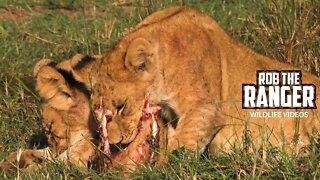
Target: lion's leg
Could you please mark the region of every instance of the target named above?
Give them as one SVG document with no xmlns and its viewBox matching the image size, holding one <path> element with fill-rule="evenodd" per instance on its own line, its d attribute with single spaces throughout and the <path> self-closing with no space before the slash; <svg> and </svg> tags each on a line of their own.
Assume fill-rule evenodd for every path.
<svg viewBox="0 0 320 180">
<path fill-rule="evenodd" d="M 70 162 L 81 167 L 88 167 L 89 162 L 95 158 L 96 153 L 95 144 L 97 144 L 97 142 L 92 142 L 89 137 L 88 138 L 84 138 L 78 141 L 77 141 L 72 145 L 65 151 L 58 156 L 58 159 L 64 162 Z"/>
<path fill-rule="evenodd" d="M 34 170 L 40 168 L 41 168 L 41 163 L 46 159 L 51 157 L 49 148 L 44 148 L 46 149 L 30 149 L 24 150 L 20 153 L 18 152 L 14 152 L 12 153 L 5 159 L 0 163 L 0 168 L 4 170 L 5 172 L 11 169 L 15 169 L 17 168 L 22 169 L 28 171 Z"/>
<path fill-rule="evenodd" d="M 160 128 L 160 132 L 159 137 L 160 137 L 159 142 L 159 156 L 156 162 L 156 164 L 160 164 L 164 163 L 168 161 L 167 156 L 165 155 L 167 144 L 168 146 L 168 129 L 169 128 L 172 128 L 170 124 L 169 124 L 167 129 L 166 127 L 165 129 L 165 125 L 163 121 L 162 120 L 158 120 L 158 124 Z"/>
<path fill-rule="evenodd" d="M 199 153 L 203 153 L 207 146 L 212 140 L 215 134 L 221 129 L 222 119 L 219 115 L 217 107 L 213 105 L 208 103 L 208 104 L 203 105 L 198 108 L 191 111 L 187 113 L 180 119 L 177 127 L 175 131 L 168 132 L 168 151 L 171 152 L 175 150 L 179 147 L 184 147 Z"/>
</svg>

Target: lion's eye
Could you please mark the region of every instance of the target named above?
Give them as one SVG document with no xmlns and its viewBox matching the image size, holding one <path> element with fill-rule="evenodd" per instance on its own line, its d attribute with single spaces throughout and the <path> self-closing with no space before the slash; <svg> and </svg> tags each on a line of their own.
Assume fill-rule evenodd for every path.
<svg viewBox="0 0 320 180">
<path fill-rule="evenodd" d="M 117 114 L 121 114 L 125 108 L 126 104 L 126 100 L 124 103 L 115 103 L 115 101 L 112 101 L 113 104 L 116 109 L 117 113 Z"/>
<path fill-rule="evenodd" d="M 122 111 L 124 109 L 125 105 L 126 104 L 121 104 L 116 106 L 117 111 Z"/>
<path fill-rule="evenodd" d="M 141 71 L 145 71 L 146 69 L 146 64 L 145 63 L 141 63 L 143 64 L 139 65 L 137 69 Z"/>
</svg>

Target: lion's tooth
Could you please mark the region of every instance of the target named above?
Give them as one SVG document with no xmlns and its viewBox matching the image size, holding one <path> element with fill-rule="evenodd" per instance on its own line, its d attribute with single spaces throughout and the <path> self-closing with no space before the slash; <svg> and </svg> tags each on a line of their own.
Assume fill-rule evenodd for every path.
<svg viewBox="0 0 320 180">
<path fill-rule="evenodd" d="M 156 138 L 159 130 L 158 127 L 157 121 L 155 119 L 153 115 L 152 116 L 152 122 L 153 120 L 152 125 L 152 134 L 153 138 Z"/>
</svg>

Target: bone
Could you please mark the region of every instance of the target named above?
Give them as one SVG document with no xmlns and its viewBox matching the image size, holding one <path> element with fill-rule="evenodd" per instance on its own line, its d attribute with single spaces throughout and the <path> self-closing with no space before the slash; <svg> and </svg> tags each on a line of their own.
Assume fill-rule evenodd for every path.
<svg viewBox="0 0 320 180">
<path fill-rule="evenodd" d="M 111 166 L 109 163 L 107 167 L 112 167 L 118 169 L 124 169 L 134 171 L 138 171 L 139 167 L 144 166 L 146 162 L 151 160 L 154 156 L 154 153 L 151 148 L 150 144 L 158 143 L 159 126 L 155 118 L 155 114 L 161 109 L 160 106 L 154 105 L 149 105 L 148 94 L 145 99 L 144 108 L 141 117 L 137 135 L 133 141 L 123 150 L 117 154 L 112 157 Z M 110 156 L 111 155 L 109 142 L 108 141 L 107 124 L 107 120 L 112 117 L 112 111 L 102 108 L 102 100 L 101 98 L 100 107 L 95 110 L 96 115 L 97 119 L 100 124 L 99 129 L 99 133 L 102 140 L 104 153 Z"/>
<path fill-rule="evenodd" d="M 151 154 L 149 141 L 148 143 L 147 138 L 148 140 L 152 133 L 152 119 L 148 119 L 141 122 L 139 132 L 133 142 L 131 142 L 129 146 L 121 152 L 114 157 L 112 162 L 114 168 L 121 168 L 128 169 L 136 172 L 139 167 L 144 165 L 147 160 L 150 159 L 150 154 Z"/>
<path fill-rule="evenodd" d="M 97 109 L 95 111 L 96 116 L 99 123 L 99 129 L 98 129 L 100 137 L 101 137 L 103 145 L 103 152 L 109 156 L 111 155 L 109 142 L 108 139 L 107 126 L 107 122 L 109 118 L 112 118 L 112 112 L 109 110 L 104 110 L 102 107 L 102 99 L 101 97 L 100 103 L 100 107 Z"/>
<path fill-rule="evenodd" d="M 133 142 L 131 142 L 129 146 L 120 153 L 113 158 L 113 167 L 118 168 L 123 168 L 128 169 L 133 171 L 137 171 L 139 167 L 145 165 L 146 162 L 150 160 L 154 157 L 154 153 L 151 149 L 150 143 L 154 144 L 153 143 L 158 140 L 159 127 L 155 118 L 155 114 L 162 108 L 156 105 L 150 105 L 148 100 L 148 96 L 146 96 L 144 107 L 140 121 L 139 131 L 136 137 Z"/>
</svg>

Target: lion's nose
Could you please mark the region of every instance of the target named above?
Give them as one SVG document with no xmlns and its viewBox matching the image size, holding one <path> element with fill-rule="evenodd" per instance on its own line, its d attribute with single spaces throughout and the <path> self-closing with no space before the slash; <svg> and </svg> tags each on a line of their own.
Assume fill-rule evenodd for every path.
<svg viewBox="0 0 320 180">
<path fill-rule="evenodd" d="M 111 121 L 112 122 L 108 123 L 107 130 L 109 132 L 108 137 L 109 135 L 109 143 L 112 144 L 116 144 L 121 142 L 122 141 L 122 137 L 120 128 L 119 127 L 115 122 Z"/>
</svg>

